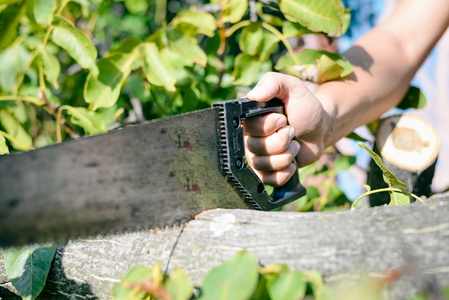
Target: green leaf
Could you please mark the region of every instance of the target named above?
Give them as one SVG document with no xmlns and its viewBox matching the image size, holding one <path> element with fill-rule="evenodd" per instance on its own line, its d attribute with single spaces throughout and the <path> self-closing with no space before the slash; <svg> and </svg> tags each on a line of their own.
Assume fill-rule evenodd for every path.
<svg viewBox="0 0 449 300">
<path fill-rule="evenodd" d="M 217 32 L 214 36 L 207 40 L 206 53 L 207 56 L 216 56 L 219 48 L 220 48 L 220 43 L 221 41 L 219 33 Z"/>
<path fill-rule="evenodd" d="M 273 26 L 277 27 L 281 27 L 283 26 L 283 22 L 281 18 L 268 14 L 260 14 L 261 17 L 263 21 Z M 255 3 L 258 4 L 262 4 L 259 2 Z"/>
<path fill-rule="evenodd" d="M 57 89 L 59 89 L 58 81 L 58 77 L 60 73 L 60 64 L 56 56 L 51 53 L 47 51 L 41 51 L 39 54 L 42 64 L 44 74 L 47 80 Z"/>
<path fill-rule="evenodd" d="M 260 62 L 261 61 L 267 61 L 269 57 L 280 40 L 274 34 L 270 33 L 264 31 L 263 35 L 259 57 Z"/>
<path fill-rule="evenodd" d="M 98 61 L 99 74 L 97 79 L 89 73 L 84 88 L 84 96 L 86 102 L 92 105 L 92 110 L 96 110 L 97 108 L 104 107 L 102 108 L 110 107 L 115 104 L 119 96 L 122 85 L 125 80 L 129 75 L 131 71 L 131 67 L 135 56 L 126 54 L 116 54 L 103 58 Z"/>
<path fill-rule="evenodd" d="M 447 287 L 444 287 L 442 292 L 445 298 L 449 300 L 449 286 L 445 286 Z"/>
<path fill-rule="evenodd" d="M 184 113 L 193 111 L 197 109 L 198 108 L 199 96 L 198 98 L 199 95 L 193 89 L 189 88 L 185 89 L 183 89 L 182 92 L 183 104 L 181 112 Z"/>
<path fill-rule="evenodd" d="M 343 35 L 348 29 L 350 24 L 351 18 L 351 9 L 349 8 L 345 8 L 345 11 L 342 20 L 342 25 L 341 34 Z"/>
<path fill-rule="evenodd" d="M 133 293 L 129 286 L 131 284 L 133 284 L 146 281 L 152 278 L 152 269 L 143 266 L 139 266 L 132 269 L 125 274 L 121 279 L 121 283 L 115 286 L 113 290 L 113 299 L 116 300 L 140 299 L 144 299 L 145 292 L 140 292 L 134 295 L 135 298 L 132 298 Z"/>
<path fill-rule="evenodd" d="M 345 137 L 356 141 L 364 142 L 367 142 L 368 140 L 362 137 L 356 133 L 354 132 L 352 132 L 350 133 Z"/>
<path fill-rule="evenodd" d="M 140 54 L 143 60 L 143 68 L 146 79 L 152 84 L 157 86 L 161 86 L 170 91 L 175 91 L 176 76 L 174 72 L 170 66 L 165 60 L 160 53 L 158 47 L 153 43 L 147 43 L 149 42 L 143 44 L 139 49 Z"/>
<path fill-rule="evenodd" d="M 271 299 L 283 299 L 287 300 L 292 299 L 301 299 L 304 297 L 306 289 L 306 284 L 301 273 L 297 271 L 292 270 L 286 265 L 275 263 L 273 263 L 260 270 L 260 273 L 263 274 L 266 280 L 266 285 L 268 293 Z"/>
<path fill-rule="evenodd" d="M 172 300 L 185 300 L 190 299 L 193 293 L 193 285 L 191 281 L 185 274 L 181 269 L 177 269 L 172 272 L 165 282 L 165 287 L 170 294 Z"/>
<path fill-rule="evenodd" d="M 288 21 L 284 21 L 282 27 L 282 31 L 283 35 L 287 38 L 291 37 L 295 37 L 302 36 L 302 35 L 316 33 L 298 23 Z"/>
<path fill-rule="evenodd" d="M 53 17 L 53 13 L 56 8 L 56 0 L 34 0 L 34 17 L 37 23 L 45 25 L 50 25 Z"/>
<path fill-rule="evenodd" d="M 284 264 L 278 263 L 270 263 L 270 264 L 266 266 L 259 269 L 259 273 L 263 275 L 270 274 L 275 274 L 283 272 L 286 272 L 290 270 L 289 266 Z"/>
<path fill-rule="evenodd" d="M 10 5 L 18 2 L 22 2 L 24 0 L 0 0 L 0 5 Z"/>
<path fill-rule="evenodd" d="M 284 15 L 288 20 L 297 22 L 306 27 L 314 31 L 320 32 L 324 32 L 331 36 L 340 36 L 343 32 L 343 21 L 342 21 L 345 11 L 344 6 L 340 0 L 279 0 L 280 9 Z"/>
<path fill-rule="evenodd" d="M 3 109 L 0 113 L 0 122 L 2 126 L 8 134 L 12 136 L 18 143 L 11 142 L 12 147 L 17 150 L 24 150 L 32 147 L 32 139 L 25 129 L 22 126 L 17 119 Z"/>
<path fill-rule="evenodd" d="M 371 186 L 370 186 L 366 184 L 362 185 L 362 187 L 366 189 L 367 192 L 370 192 L 371 190 Z"/>
<path fill-rule="evenodd" d="M 253 56 L 259 53 L 260 48 L 262 43 L 263 35 L 263 31 L 260 23 L 256 22 L 252 22 L 251 24 L 243 28 L 239 43 L 240 48 L 242 52 L 246 53 Z"/>
<path fill-rule="evenodd" d="M 4 11 L 0 13 L 0 50 L 2 50 L 8 46 L 15 38 L 17 34 L 17 30 L 21 17 L 25 13 L 27 5 L 27 1 L 23 1 L 19 3 L 11 5 L 8 5 Z"/>
<path fill-rule="evenodd" d="M 324 83 L 324 82 L 339 78 L 345 76 L 341 76 L 344 72 L 345 71 L 343 67 L 338 64 L 338 63 L 327 56 L 326 55 L 322 55 L 318 60 L 317 66 L 318 72 L 318 83 Z"/>
<path fill-rule="evenodd" d="M 94 77 L 97 77 L 99 72 L 98 68 L 96 64 L 97 50 L 87 35 L 77 28 L 71 22 L 64 18 L 57 16 L 52 23 L 54 26 L 52 37 L 52 41 L 57 45 L 64 49 L 68 54 L 84 68 L 90 70 L 90 74 Z"/>
<path fill-rule="evenodd" d="M 374 137 L 376 133 L 379 126 L 381 122 L 381 119 L 379 118 L 365 125 L 370 132 Z"/>
<path fill-rule="evenodd" d="M 310 49 L 306 49 L 300 53 L 299 54 L 298 58 L 302 64 L 312 63 L 320 59 L 323 55 L 327 57 L 332 60 L 343 68 L 344 71 L 340 74 L 340 77 L 344 77 L 348 75 L 353 72 L 352 66 L 351 65 L 349 61 L 348 61 L 340 55 L 335 53 L 327 52 L 329 51 Z"/>
<path fill-rule="evenodd" d="M 125 6 L 128 10 L 130 12 L 134 14 L 143 14 L 147 11 L 148 7 L 148 1 L 144 0 L 125 0 Z"/>
<path fill-rule="evenodd" d="M 182 56 L 189 61 L 191 66 L 195 63 L 199 64 L 200 66 L 205 67 L 207 62 L 207 57 L 205 53 L 198 44 L 198 41 L 193 37 L 187 35 L 183 35 L 176 30 L 171 30 L 167 32 L 168 48 L 172 51 Z"/>
<path fill-rule="evenodd" d="M 268 293 L 266 285 L 267 285 L 266 277 L 262 276 L 260 278 L 255 291 L 253 295 L 251 296 L 250 300 L 255 300 L 270 299 L 270 297 Z"/>
<path fill-rule="evenodd" d="M 70 0 L 73 2 L 77 3 L 83 7 L 88 8 L 90 3 L 88 2 L 91 0 Z"/>
<path fill-rule="evenodd" d="M 18 75 L 24 73 L 26 69 L 30 62 L 31 57 L 29 52 L 25 48 L 23 45 L 19 44 L 8 48 L 0 54 L 0 85 L 1 89 L 5 92 L 16 91 L 18 87 L 17 84 L 17 79 Z"/>
<path fill-rule="evenodd" d="M 408 298 L 408 300 L 428 300 L 428 298 L 425 292 L 419 292 L 418 294 L 411 296 L 413 297 Z"/>
<path fill-rule="evenodd" d="M 349 199 L 346 196 L 342 190 L 335 184 L 332 184 L 328 186 L 327 195 L 327 203 L 329 203 L 335 205 L 343 205 L 346 203 L 350 203 Z M 329 208 L 332 209 L 334 208 Z"/>
<path fill-rule="evenodd" d="M 235 60 L 234 70 L 232 74 L 233 78 L 232 82 L 236 85 L 242 85 L 246 86 L 252 84 L 258 76 L 261 69 L 261 63 L 258 58 L 258 57 L 243 53 L 240 53 Z"/>
<path fill-rule="evenodd" d="M 185 12 L 180 16 L 175 18 L 172 22 L 176 24 L 178 30 L 185 31 L 183 28 L 189 25 L 195 29 L 192 32 L 194 35 L 198 33 L 206 35 L 210 37 L 214 36 L 215 31 L 217 28 L 216 20 L 212 14 L 204 12 Z"/>
<path fill-rule="evenodd" d="M 426 104 L 427 100 L 425 96 L 422 91 L 418 88 L 411 85 L 405 95 L 401 101 L 397 106 L 397 108 L 404 109 L 414 108 L 417 109 L 423 108 Z"/>
<path fill-rule="evenodd" d="M 2 134 L 0 132 L 0 155 L 9 154 L 9 149 L 6 143 L 6 140 Z"/>
<path fill-rule="evenodd" d="M 304 207 L 308 202 L 312 202 L 315 199 L 320 197 L 320 192 L 317 187 L 311 186 L 307 186 L 306 188 L 307 194 L 303 197 L 295 201 L 295 202 L 300 209 Z"/>
<path fill-rule="evenodd" d="M 410 198 L 406 194 L 399 192 L 394 191 L 390 192 L 390 201 L 389 206 L 397 206 L 406 205 L 410 204 Z"/>
<path fill-rule="evenodd" d="M 275 69 L 285 72 L 291 75 L 296 76 L 305 80 L 310 80 L 319 83 L 334 79 L 342 78 L 353 72 L 352 67 L 350 63 L 340 55 L 322 50 L 306 49 L 296 55 L 296 60 L 299 64 L 299 66 L 297 65 L 292 57 L 285 56 L 280 58 L 275 66 Z"/>
<path fill-rule="evenodd" d="M 334 161 L 334 166 L 333 168 L 338 172 L 342 171 L 347 170 L 354 164 L 356 160 L 355 156 L 351 156 L 341 155 Z"/>
<path fill-rule="evenodd" d="M 383 177 L 385 182 L 391 187 L 393 186 L 397 186 L 407 188 L 406 184 L 398 180 L 395 175 L 391 173 L 388 169 L 383 163 L 381 158 L 364 144 L 360 142 L 359 141 L 358 145 L 367 151 L 370 155 L 374 161 L 381 169 L 383 173 Z"/>
<path fill-rule="evenodd" d="M 267 282 L 267 288 L 271 299 L 283 299 L 287 300 L 289 299 L 293 300 L 298 299 L 302 299 L 304 296 L 306 288 L 306 285 L 304 281 L 300 272 L 289 270 L 291 271 L 281 273 L 277 276 Z"/>
<path fill-rule="evenodd" d="M 231 300 L 248 299 L 256 289 L 258 278 L 258 273 L 259 265 L 252 255 L 245 251 L 240 251 L 229 260 L 221 265 L 212 269 L 206 276 L 201 287 L 201 295 L 199 299 L 204 300 L 227 299 Z"/>
<path fill-rule="evenodd" d="M 67 107 L 67 113 L 71 116 L 70 121 L 71 123 L 81 127 L 84 129 L 85 133 L 89 135 L 93 135 L 103 133 L 107 131 L 104 119 L 100 114 L 82 107 Z"/>
<path fill-rule="evenodd" d="M 3 249 L 3 254 L 5 261 L 5 266 L 8 276 L 8 277 L 13 285 L 24 299 L 29 300 L 37 299 L 36 298 L 42 290 L 45 284 L 50 267 L 57 248 L 56 244 L 46 244 L 44 245 L 39 245 L 27 246 L 19 248 L 13 248 Z"/>
<path fill-rule="evenodd" d="M 131 97 L 139 99 L 142 102 L 146 102 L 150 95 L 149 89 L 146 85 L 150 86 L 149 85 L 143 77 L 144 76 L 132 76 L 134 77 L 130 77 L 127 81 L 127 86 L 128 86 L 131 93 Z"/>
<path fill-rule="evenodd" d="M 113 54 L 133 54 L 134 51 L 140 46 L 141 42 L 141 40 L 137 38 L 133 37 L 129 37 L 121 42 L 117 47 L 112 49 L 108 52 L 108 56 L 112 55 Z"/>
<path fill-rule="evenodd" d="M 225 22 L 236 23 L 240 21 L 246 12 L 248 7 L 248 0 L 226 0 L 224 1 L 223 2 L 223 22 Z"/>
</svg>

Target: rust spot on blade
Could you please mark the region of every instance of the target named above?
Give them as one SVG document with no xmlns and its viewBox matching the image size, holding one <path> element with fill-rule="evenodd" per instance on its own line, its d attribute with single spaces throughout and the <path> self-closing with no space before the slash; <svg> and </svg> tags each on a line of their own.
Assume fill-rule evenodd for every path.
<svg viewBox="0 0 449 300">
<path fill-rule="evenodd" d="M 195 192 L 197 192 L 195 193 L 201 194 L 201 190 L 199 186 L 197 184 L 193 184 L 192 186 L 192 190 L 190 191 Z"/>
<path fill-rule="evenodd" d="M 189 141 L 184 141 L 183 144 L 182 148 L 189 150 L 193 150 L 192 146 Z"/>
</svg>

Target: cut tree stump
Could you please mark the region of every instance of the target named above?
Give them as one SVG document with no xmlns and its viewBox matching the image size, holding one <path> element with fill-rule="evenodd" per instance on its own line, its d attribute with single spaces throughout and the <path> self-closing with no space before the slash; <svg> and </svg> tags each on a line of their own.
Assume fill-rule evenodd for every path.
<svg viewBox="0 0 449 300">
<path fill-rule="evenodd" d="M 299 271 L 316 270 L 322 273 L 327 284 L 339 290 L 346 289 L 371 278 L 377 278 L 389 270 L 406 266 L 408 272 L 385 291 L 389 299 L 406 299 L 425 287 L 449 286 L 449 195 L 436 200 L 399 207 L 381 207 L 331 212 L 292 213 L 284 212 L 265 212 L 249 210 L 212 210 L 200 214 L 183 229 L 178 227 L 155 231 L 146 231 L 71 241 L 59 247 L 44 291 L 39 299 L 110 299 L 113 288 L 127 271 L 138 265 L 151 267 L 158 261 L 162 261 L 162 268 L 170 272 L 179 267 L 183 269 L 198 287 L 208 271 L 233 256 L 237 251 L 245 249 L 251 253 L 264 265 L 273 262 L 284 263 Z M 11 287 L 4 270 L 4 263 L 0 256 L 0 299 Z"/>
<path fill-rule="evenodd" d="M 436 163 L 439 152 L 440 145 L 438 136 L 432 126 L 423 120 L 415 116 L 409 115 L 394 115 L 386 118 L 382 120 L 376 132 L 373 150 L 381 157 L 385 165 L 397 178 L 408 186 L 408 191 L 420 197 L 429 197 L 431 193 L 431 185 L 435 170 Z M 388 187 L 388 185 L 384 182 L 380 168 L 371 159 L 370 166 L 367 178 L 367 184 L 373 189 L 379 189 Z M 382 193 L 377 193 L 369 196 L 370 207 L 385 204 L 389 202 L 389 198 Z M 415 200 L 412 196 L 411 201 Z"/>
</svg>

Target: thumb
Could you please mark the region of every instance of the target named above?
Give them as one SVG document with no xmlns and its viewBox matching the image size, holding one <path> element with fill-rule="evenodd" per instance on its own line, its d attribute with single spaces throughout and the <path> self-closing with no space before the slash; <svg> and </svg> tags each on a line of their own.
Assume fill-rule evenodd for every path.
<svg viewBox="0 0 449 300">
<path fill-rule="evenodd" d="M 272 72 L 270 72 L 263 75 L 255 87 L 247 94 L 247 98 L 251 100 L 261 102 L 268 101 L 275 97 L 285 101 L 288 96 L 290 84 L 291 86 L 293 81 L 299 80 L 296 78 L 283 74 Z"/>
</svg>

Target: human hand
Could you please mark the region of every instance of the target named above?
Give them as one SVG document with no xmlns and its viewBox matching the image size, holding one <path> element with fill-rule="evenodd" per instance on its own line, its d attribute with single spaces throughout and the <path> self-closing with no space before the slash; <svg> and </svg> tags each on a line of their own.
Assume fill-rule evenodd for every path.
<svg viewBox="0 0 449 300">
<path fill-rule="evenodd" d="M 274 113 L 250 118 L 244 121 L 245 137 L 245 152 L 247 161 L 264 183 L 274 186 L 280 186 L 286 183 L 296 170 L 296 165 L 292 162 L 296 156 L 299 168 L 312 163 L 320 157 L 324 150 L 324 137 L 329 127 L 330 119 L 320 102 L 299 78 L 278 73 L 267 73 L 261 78 L 256 87 L 247 94 L 248 99 L 261 102 L 277 97 L 284 102 L 285 110 L 285 115 Z"/>
</svg>

